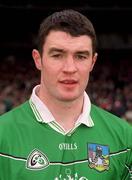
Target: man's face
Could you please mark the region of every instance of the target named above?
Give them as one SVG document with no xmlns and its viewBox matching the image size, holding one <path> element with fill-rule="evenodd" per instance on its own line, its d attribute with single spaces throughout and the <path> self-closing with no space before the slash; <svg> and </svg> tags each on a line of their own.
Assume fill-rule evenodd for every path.
<svg viewBox="0 0 132 180">
<path fill-rule="evenodd" d="M 37 50 L 33 50 L 33 57 L 35 61 L 36 66 L 40 71 L 41 69 L 41 88 L 40 86 L 41 95 L 52 101 L 52 100 L 67 101 L 73 101 L 83 96 L 84 91 L 86 88 L 89 78 L 89 74 L 92 70 L 96 60 L 97 56 L 97 54 L 93 55 L 92 48 L 92 42 L 89 36 L 83 35 L 78 37 L 74 37 L 67 33 L 60 31 L 51 31 L 48 35 L 46 39 L 45 43 L 43 47 L 43 52 L 41 57 L 39 53 Z"/>
</svg>

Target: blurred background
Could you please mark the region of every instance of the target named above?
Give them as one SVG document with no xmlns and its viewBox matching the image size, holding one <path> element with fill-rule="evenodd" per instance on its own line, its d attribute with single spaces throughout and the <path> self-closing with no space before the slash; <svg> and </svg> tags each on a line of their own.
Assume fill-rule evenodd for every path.
<svg viewBox="0 0 132 180">
<path fill-rule="evenodd" d="M 33 87 L 39 83 L 39 73 L 35 68 L 31 54 L 34 43 L 41 20 L 52 13 L 52 12 L 64 9 L 72 9 L 77 10 L 87 16 L 92 22 L 96 30 L 98 41 L 98 60 L 94 70 L 92 73 L 87 91 L 93 103 L 132 123 L 132 1 L 124 0 L 126 1 L 114 0 L 64 0 L 66 1 L 58 0 L 55 1 L 51 0 L 26 0 L 21 1 L 19 0 L 0 0 L 0 115 L 19 105 L 30 97 Z"/>
</svg>

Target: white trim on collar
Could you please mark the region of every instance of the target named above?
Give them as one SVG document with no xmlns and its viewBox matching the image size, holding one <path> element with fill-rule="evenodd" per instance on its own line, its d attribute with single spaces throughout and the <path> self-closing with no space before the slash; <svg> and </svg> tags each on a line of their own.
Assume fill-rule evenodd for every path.
<svg viewBox="0 0 132 180">
<path fill-rule="evenodd" d="M 34 113 L 37 120 L 38 121 L 43 123 L 47 123 L 52 126 L 53 126 L 54 123 L 57 125 L 55 126 L 59 128 L 58 132 L 63 131 L 66 133 L 63 127 L 62 127 L 58 124 L 50 111 L 46 105 L 40 99 L 37 95 L 37 92 L 40 86 L 41 85 L 38 85 L 34 87 L 29 101 L 30 103 L 30 105 Z M 89 98 L 86 92 L 84 94 L 84 102 L 83 109 L 82 113 L 77 120 L 74 128 L 73 129 L 77 128 L 80 124 L 84 124 L 89 127 L 95 126 L 90 115 L 91 105 L 90 99 Z"/>
<path fill-rule="evenodd" d="M 55 121 L 55 120 L 52 114 L 49 110 L 47 106 L 43 103 L 37 95 L 37 92 L 40 86 L 41 85 L 38 85 L 34 87 L 32 93 L 31 97 L 30 98 L 30 106 L 32 103 L 32 107 L 33 105 L 34 107 L 39 114 L 41 118 L 41 122 L 48 123 L 53 122 L 51 121 Z"/>
</svg>

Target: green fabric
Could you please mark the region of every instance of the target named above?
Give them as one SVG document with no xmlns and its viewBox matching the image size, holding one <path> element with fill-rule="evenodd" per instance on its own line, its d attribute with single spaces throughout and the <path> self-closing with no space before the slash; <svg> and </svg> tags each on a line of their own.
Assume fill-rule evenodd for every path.
<svg viewBox="0 0 132 180">
<path fill-rule="evenodd" d="M 91 109 L 91 116 L 95 125 L 91 129 L 84 125 L 80 125 L 71 135 L 63 135 L 57 132 L 47 124 L 38 122 L 35 117 L 30 107 L 29 102 L 27 102 L 0 117 L 0 180 L 72 180 L 130 180 L 132 176 L 129 172 L 130 172 L 132 165 L 132 127 L 124 121 L 109 113 L 93 105 Z"/>
</svg>

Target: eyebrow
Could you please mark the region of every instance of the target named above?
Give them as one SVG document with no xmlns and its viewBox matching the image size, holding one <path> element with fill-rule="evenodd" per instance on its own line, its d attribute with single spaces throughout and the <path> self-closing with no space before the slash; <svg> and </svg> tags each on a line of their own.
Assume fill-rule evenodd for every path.
<svg viewBox="0 0 132 180">
<path fill-rule="evenodd" d="M 50 54 L 54 52 L 63 53 L 66 51 L 63 49 L 53 47 L 49 49 L 48 54 Z M 91 53 L 87 50 L 80 50 L 82 51 L 77 51 L 74 53 L 79 54 L 89 55 Z"/>
<path fill-rule="evenodd" d="M 54 47 L 49 49 L 48 54 L 50 54 L 54 52 L 58 52 L 61 53 L 65 51 L 63 49 L 55 48 Z"/>
<path fill-rule="evenodd" d="M 85 50 L 83 51 L 79 51 L 75 52 L 78 54 L 82 54 L 89 55 L 91 53 L 89 51 Z"/>
</svg>

